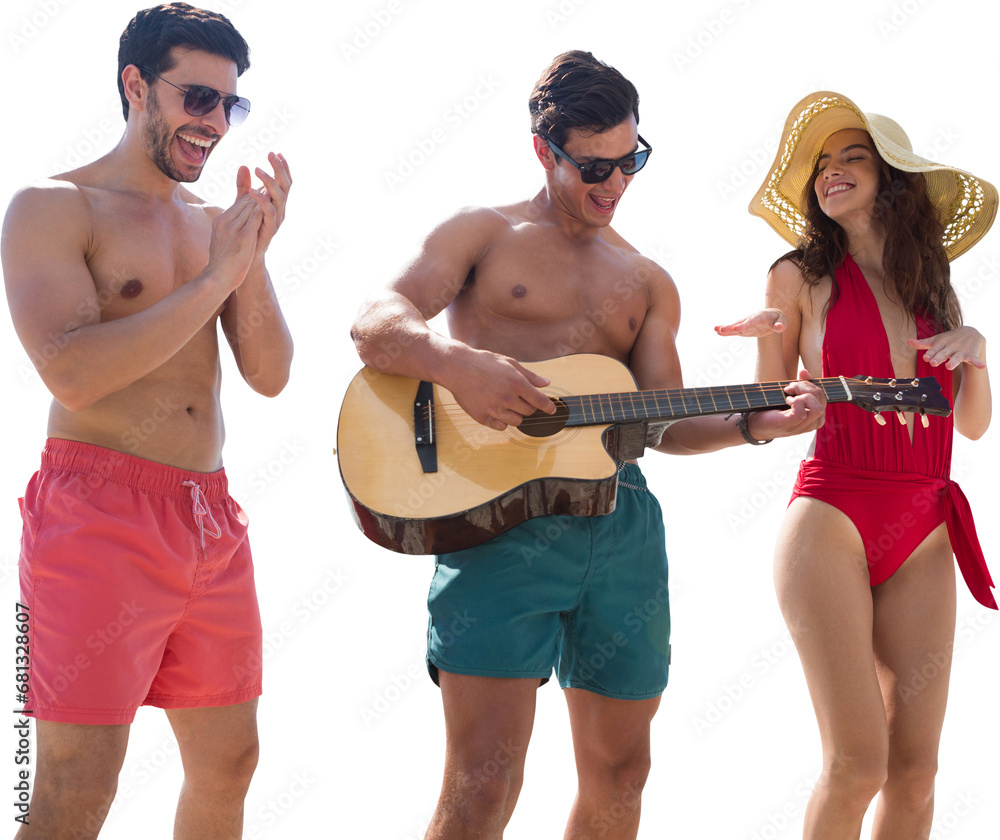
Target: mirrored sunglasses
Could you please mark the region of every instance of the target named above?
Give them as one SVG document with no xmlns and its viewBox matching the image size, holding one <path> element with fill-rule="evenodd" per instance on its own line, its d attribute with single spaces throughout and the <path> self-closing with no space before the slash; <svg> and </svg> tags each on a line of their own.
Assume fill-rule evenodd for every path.
<svg viewBox="0 0 1000 840">
<path fill-rule="evenodd" d="M 139 67 L 141 71 L 162 81 L 184 93 L 183 108 L 188 115 L 198 117 L 207 115 L 222 101 L 225 116 L 228 124 L 233 127 L 237 126 L 244 122 L 250 112 L 250 103 L 248 99 L 232 94 L 226 94 L 204 85 L 191 85 L 184 87 L 179 86 L 152 72 Z"/>
</svg>

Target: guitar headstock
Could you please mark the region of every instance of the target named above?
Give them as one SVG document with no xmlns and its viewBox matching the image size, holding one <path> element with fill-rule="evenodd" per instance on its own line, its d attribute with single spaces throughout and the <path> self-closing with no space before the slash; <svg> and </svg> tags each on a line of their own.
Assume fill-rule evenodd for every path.
<svg viewBox="0 0 1000 840">
<path fill-rule="evenodd" d="M 939 382 L 933 377 L 925 377 L 910 379 L 893 379 L 858 376 L 843 379 L 850 393 L 851 402 L 866 410 L 877 414 L 886 411 L 916 412 L 938 416 L 948 416 L 951 412 L 951 406 L 942 393 Z"/>
</svg>

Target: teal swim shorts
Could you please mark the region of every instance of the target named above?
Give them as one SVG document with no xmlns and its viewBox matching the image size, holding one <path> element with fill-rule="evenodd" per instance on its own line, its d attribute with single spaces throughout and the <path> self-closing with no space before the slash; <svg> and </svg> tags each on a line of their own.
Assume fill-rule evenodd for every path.
<svg viewBox="0 0 1000 840">
<path fill-rule="evenodd" d="M 616 510 L 609 515 L 592 517 L 551 516 L 532 519 L 482 545 L 438 557 L 429 595 L 428 668 L 436 683 L 438 669 L 452 673 L 493 677 L 548 679 L 555 666 L 560 686 L 585 689 L 611 698 L 640 700 L 659 696 L 667 685 L 670 656 L 670 623 L 664 531 L 661 509 L 638 467 L 627 463 L 619 474 Z"/>
</svg>

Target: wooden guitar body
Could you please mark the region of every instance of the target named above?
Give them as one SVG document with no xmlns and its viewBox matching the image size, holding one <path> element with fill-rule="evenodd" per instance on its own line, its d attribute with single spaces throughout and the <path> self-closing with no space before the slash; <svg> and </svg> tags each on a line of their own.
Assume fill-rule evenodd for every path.
<svg viewBox="0 0 1000 840">
<path fill-rule="evenodd" d="M 459 409 L 449 391 L 434 385 L 437 472 L 424 472 L 414 448 L 414 402 L 418 381 L 408 378 L 382 374 L 366 368 L 355 377 L 348 389 L 338 428 L 338 455 L 342 477 L 359 527 L 372 541 L 393 550 L 411 554 L 448 552 L 484 542 L 510 527 L 537 516 L 556 514 L 580 516 L 602 515 L 614 510 L 617 485 L 617 457 L 622 457 L 623 429 L 612 425 L 564 428 L 547 437 L 531 436 L 512 426 L 502 433 L 478 424 Z M 546 392 L 555 397 L 588 393 L 598 381 L 605 390 L 636 391 L 636 383 L 629 370 L 612 358 L 596 355 L 576 355 L 525 365 L 554 383 Z"/>
</svg>

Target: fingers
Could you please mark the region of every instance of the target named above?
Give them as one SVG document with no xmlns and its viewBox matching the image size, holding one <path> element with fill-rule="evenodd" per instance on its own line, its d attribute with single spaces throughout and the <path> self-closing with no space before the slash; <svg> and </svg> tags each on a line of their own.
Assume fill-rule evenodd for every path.
<svg viewBox="0 0 1000 840">
<path fill-rule="evenodd" d="M 985 342 L 983 336 L 973 328 L 968 326 L 920 339 L 906 339 L 910 347 L 924 351 L 923 360 L 934 367 L 944 364 L 948 370 L 953 370 L 962 364 L 968 364 L 979 369 L 985 369 L 986 365 L 982 357 L 982 352 Z"/>
<path fill-rule="evenodd" d="M 786 321 L 782 312 L 776 309 L 765 309 L 731 324 L 716 326 L 715 330 L 720 336 L 762 337 L 783 332 L 786 326 Z"/>
<path fill-rule="evenodd" d="M 251 177 L 248 167 L 244 166 L 240 166 L 237 172 L 236 180 L 237 190 L 237 199 L 249 193 L 251 185 Z"/>
</svg>

